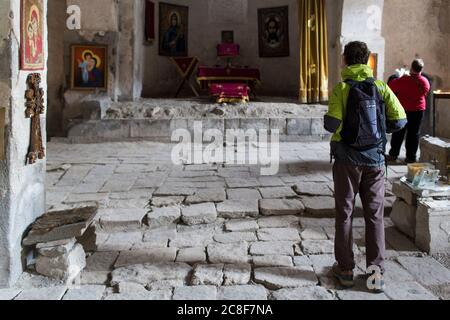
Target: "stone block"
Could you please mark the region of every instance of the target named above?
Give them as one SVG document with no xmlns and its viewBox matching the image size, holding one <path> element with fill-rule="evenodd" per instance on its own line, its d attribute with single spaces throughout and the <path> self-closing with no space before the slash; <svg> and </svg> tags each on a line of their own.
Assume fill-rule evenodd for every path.
<svg viewBox="0 0 450 320">
<path fill-rule="evenodd" d="M 222 202 L 226 200 L 226 194 L 224 189 L 198 189 L 195 194 L 186 198 L 186 203 L 189 204 L 197 204 L 207 202 Z"/>
<path fill-rule="evenodd" d="M 256 199 L 261 199 L 261 195 L 259 191 L 256 189 L 240 188 L 242 189 L 228 189 L 227 191 L 228 199 L 231 200 L 237 200 Z"/>
<path fill-rule="evenodd" d="M 281 119 L 271 118 L 270 121 L 270 129 L 271 131 L 276 130 L 278 130 L 280 135 L 286 135 L 287 133 L 287 123 L 286 119 Z"/>
<path fill-rule="evenodd" d="M 416 237 L 415 242 L 418 247 L 430 254 L 441 253 L 450 253 L 450 200 L 445 200 L 441 201 L 435 200 L 419 200 L 419 206 L 417 210 L 416 223 L 416 231 L 415 229 Z"/>
<path fill-rule="evenodd" d="M 193 301 L 204 300 L 217 300 L 217 290 L 215 286 L 195 286 L 189 287 L 179 287 L 174 290 L 173 300 L 190 301 L 195 300 Z"/>
<path fill-rule="evenodd" d="M 121 282 L 132 282 L 146 285 L 153 282 L 165 280 L 181 280 L 186 282 L 192 269 L 188 264 L 182 263 L 157 263 L 153 264 L 133 265 L 126 267 L 115 269 L 112 273 L 111 285 L 116 285 Z"/>
<path fill-rule="evenodd" d="M 136 209 L 103 209 L 99 211 L 100 218 L 100 222 L 101 228 L 105 231 L 126 231 L 135 229 L 139 229 L 142 225 L 144 218 L 147 214 L 147 210 L 135 208 Z"/>
<path fill-rule="evenodd" d="M 313 255 L 330 254 L 334 253 L 334 242 L 330 240 L 304 240 L 301 244 L 303 251 L 306 255 Z"/>
<path fill-rule="evenodd" d="M 300 214 L 304 212 L 305 208 L 303 204 L 300 200 L 294 199 L 262 199 L 259 203 L 261 214 L 267 216 L 295 215 Z"/>
<path fill-rule="evenodd" d="M 422 258 L 418 257 L 398 257 L 397 260 L 409 273 L 413 275 L 416 280 L 420 283 L 425 286 L 431 286 L 447 284 L 448 286 L 450 283 L 450 270 L 446 268 L 437 261 L 430 257 L 426 257 Z"/>
<path fill-rule="evenodd" d="M 152 212 L 148 213 L 147 218 L 147 222 L 150 228 L 156 228 L 165 226 L 169 226 L 179 221 L 181 216 L 181 211 L 179 207 L 173 206 L 169 206 L 171 207 L 152 208 Z"/>
<path fill-rule="evenodd" d="M 390 217 L 395 226 L 404 233 L 410 237 L 414 239 L 416 232 L 416 218 L 417 206 L 410 205 L 402 200 L 398 199 L 394 203 Z"/>
<path fill-rule="evenodd" d="M 410 187 L 401 181 L 396 181 L 393 183 L 392 190 L 393 194 L 398 198 L 402 199 L 404 201 L 409 205 L 413 206 L 417 206 L 417 196 Z"/>
<path fill-rule="evenodd" d="M 253 242 L 258 240 L 254 232 L 228 232 L 224 233 L 219 233 L 214 235 L 214 239 L 216 242 L 226 244 L 240 242 L 245 241 L 249 242 Z"/>
<path fill-rule="evenodd" d="M 250 254 L 258 256 L 271 255 L 281 255 L 294 256 L 294 246 L 293 242 L 285 241 L 275 241 L 271 242 L 259 242 L 253 243 L 250 247 Z"/>
<path fill-rule="evenodd" d="M 300 118 L 298 119 L 287 119 L 287 134 L 290 135 L 309 136 L 311 135 L 312 123 L 311 119 L 307 118 Z"/>
<path fill-rule="evenodd" d="M 170 137 L 172 133 L 171 130 L 171 120 L 165 119 L 160 119 L 156 120 L 130 120 L 130 138 L 165 138 Z"/>
<path fill-rule="evenodd" d="M 259 190 L 261 194 L 264 199 L 271 199 L 286 198 L 290 198 L 295 197 L 298 195 L 289 187 L 267 187 L 265 188 L 260 188 Z"/>
<path fill-rule="evenodd" d="M 227 286 L 240 285 L 246 285 L 250 282 L 251 278 L 251 273 L 252 269 L 250 264 L 228 264 L 224 266 L 223 272 L 224 280 L 223 285 Z"/>
<path fill-rule="evenodd" d="M 294 189 L 299 195 L 306 196 L 326 196 L 333 197 L 334 195 L 333 191 L 331 189 L 327 183 L 309 182 L 304 182 L 300 184 L 295 184 Z"/>
<path fill-rule="evenodd" d="M 246 200 L 228 200 L 218 204 L 217 207 L 217 211 L 220 217 L 225 218 L 235 219 L 239 219 L 247 217 L 257 217 L 259 214 L 258 203 L 258 199 L 250 199 Z"/>
<path fill-rule="evenodd" d="M 96 301 L 101 300 L 105 292 L 106 287 L 102 285 L 84 285 L 77 288 L 73 288 L 68 290 L 64 296 L 62 300 L 83 301 Z"/>
<path fill-rule="evenodd" d="M 420 143 L 421 157 L 420 161 L 423 162 L 432 163 L 437 160 L 436 169 L 440 170 L 440 174 L 447 177 L 448 171 L 448 167 L 450 164 L 450 143 L 438 138 L 426 136 L 421 139 Z"/>
<path fill-rule="evenodd" d="M 192 248 L 187 248 L 181 249 L 179 250 L 177 255 L 176 262 L 197 263 L 202 263 L 206 261 L 206 257 L 205 248 L 203 247 L 196 247 Z"/>
<path fill-rule="evenodd" d="M 261 284 L 265 285 L 269 289 L 275 290 L 283 288 L 290 288 L 314 286 L 318 285 L 318 279 L 316 276 L 312 267 L 304 266 L 298 267 L 288 267 L 266 268 L 256 268 L 254 272 L 255 282 Z"/>
<path fill-rule="evenodd" d="M 258 220 L 258 224 L 260 228 L 295 228 L 299 227 L 299 222 L 300 218 L 296 216 L 290 215 L 283 215 L 281 216 L 275 216 L 263 217 L 259 219 Z"/>
<path fill-rule="evenodd" d="M 182 208 L 182 213 L 181 218 L 184 223 L 188 225 L 193 225 L 206 224 L 213 223 L 217 218 L 217 214 L 216 207 L 214 203 L 202 203 L 200 204 L 196 204 L 192 205 Z"/>
<path fill-rule="evenodd" d="M 115 264 L 115 268 L 118 268 L 133 265 L 151 263 L 174 262 L 176 258 L 177 252 L 176 248 L 149 248 L 145 250 L 137 250 L 125 251 L 121 252 Z"/>
<path fill-rule="evenodd" d="M 276 300 L 281 300 L 286 301 L 290 300 L 295 301 L 301 301 L 312 300 L 316 301 L 321 300 L 335 300 L 333 294 L 329 291 L 322 287 L 316 286 L 310 286 L 312 287 L 301 288 L 287 289 L 283 289 L 273 292 L 272 296 Z"/>
<path fill-rule="evenodd" d="M 211 244 L 207 246 L 208 257 L 210 262 L 216 264 L 222 263 L 231 264 L 242 264 L 248 262 L 248 246 L 246 242 L 239 242 L 241 243 L 225 244 Z"/>
<path fill-rule="evenodd" d="M 261 285 L 238 285 L 236 286 L 225 286 L 219 288 L 218 299 L 224 301 L 230 300 L 235 301 L 250 301 L 267 300 L 267 296 L 268 294 L 266 289 Z"/>
<path fill-rule="evenodd" d="M 305 207 L 305 211 L 308 216 L 324 218 L 325 217 L 335 217 L 335 199 L 331 197 L 325 197 L 322 196 L 318 197 L 304 197 L 301 199 Z"/>
<path fill-rule="evenodd" d="M 258 224 L 255 220 L 246 219 L 244 220 L 232 220 L 225 223 L 225 229 L 226 231 L 235 232 L 253 232 L 259 229 L 259 225 Z"/>
<path fill-rule="evenodd" d="M 298 230 L 294 228 L 265 228 L 257 231 L 257 235 L 259 240 L 262 241 L 300 241 L 300 238 Z"/>
<path fill-rule="evenodd" d="M 266 255 L 262 256 L 255 256 L 252 258 L 254 266 L 257 267 L 292 267 L 293 265 L 292 257 L 290 256 L 276 255 Z"/>
<path fill-rule="evenodd" d="M 82 272 L 86 265 L 86 260 L 85 253 L 82 246 L 77 243 L 70 252 L 53 258 L 49 258 L 41 255 L 36 259 L 36 272 L 42 275 L 52 278 L 65 281 L 74 279 Z"/>
<path fill-rule="evenodd" d="M 223 272 L 224 264 L 208 264 L 206 265 L 197 265 L 194 270 L 191 281 L 191 284 L 195 286 L 202 285 L 210 285 L 221 286 L 223 282 Z"/>
</svg>

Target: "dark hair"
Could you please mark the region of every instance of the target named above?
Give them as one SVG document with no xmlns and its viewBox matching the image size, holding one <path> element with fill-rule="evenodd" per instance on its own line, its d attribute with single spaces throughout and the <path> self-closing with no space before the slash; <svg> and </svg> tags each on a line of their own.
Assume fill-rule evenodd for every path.
<svg viewBox="0 0 450 320">
<path fill-rule="evenodd" d="M 359 64 L 367 64 L 369 60 L 371 52 L 370 51 L 366 43 L 358 41 L 353 41 L 355 42 L 351 42 L 346 45 L 344 51 L 344 55 L 345 61 L 348 66 Z"/>
<path fill-rule="evenodd" d="M 411 69 L 412 71 L 417 73 L 421 73 L 423 70 L 425 65 L 423 60 L 421 59 L 416 59 L 412 62 Z"/>
<path fill-rule="evenodd" d="M 85 52 L 84 59 L 88 58 L 86 57 L 89 56 L 93 57 L 93 55 L 91 53 L 87 52 L 86 54 Z"/>
</svg>

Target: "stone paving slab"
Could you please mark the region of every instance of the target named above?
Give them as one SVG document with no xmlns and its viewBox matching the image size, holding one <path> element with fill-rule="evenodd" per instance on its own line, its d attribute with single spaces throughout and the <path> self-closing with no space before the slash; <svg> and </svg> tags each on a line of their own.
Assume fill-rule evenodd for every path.
<svg viewBox="0 0 450 320">
<path fill-rule="evenodd" d="M 78 288 L 73 289 L 69 289 L 66 293 L 63 298 L 63 300 L 71 300 L 75 301 L 79 300 L 88 301 L 92 301 L 101 300 L 103 297 L 104 293 L 106 289 L 106 286 L 96 285 L 86 285 Z"/>
<path fill-rule="evenodd" d="M 254 189 L 242 188 L 240 189 L 227 189 L 227 192 L 228 200 L 237 200 L 256 199 L 260 199 L 262 198 L 260 193 L 258 189 Z"/>
<path fill-rule="evenodd" d="M 390 299 L 395 300 L 411 301 L 412 300 L 438 300 L 438 298 L 432 294 L 432 293 L 416 282 L 401 282 L 387 282 L 385 293 Z"/>
<path fill-rule="evenodd" d="M 264 199 L 260 200 L 259 207 L 260 205 L 261 214 L 267 216 L 293 215 L 303 214 L 305 208 L 303 204 L 300 200 L 292 199 Z"/>
<path fill-rule="evenodd" d="M 335 300 L 335 298 L 331 292 L 322 287 L 316 286 L 310 286 L 312 287 L 289 289 L 283 289 L 276 291 L 272 293 L 272 297 L 276 300 L 290 300 L 297 301 L 316 300 L 314 301 L 321 300 Z"/>
<path fill-rule="evenodd" d="M 266 255 L 262 256 L 253 256 L 252 259 L 253 263 L 255 267 L 292 267 L 294 266 L 293 261 L 291 256 L 273 255 Z"/>
<path fill-rule="evenodd" d="M 0 289 L 0 301 L 4 301 L 13 300 L 20 292 L 21 294 L 21 290 L 17 289 Z"/>
<path fill-rule="evenodd" d="M 440 263 L 430 257 L 419 258 L 415 257 L 398 257 L 397 260 L 408 272 L 412 274 L 417 281 L 423 285 L 428 286 L 437 285 L 450 284 L 450 270 L 441 265 Z"/>
<path fill-rule="evenodd" d="M 211 202 L 209 203 L 194 204 L 186 207 L 181 208 L 181 218 L 184 223 L 188 225 L 196 225 L 213 223 L 217 218 L 217 214 L 216 207 L 214 203 Z"/>
<path fill-rule="evenodd" d="M 224 264 L 203 264 L 201 265 L 197 265 L 194 270 L 191 281 L 191 285 L 197 286 L 202 285 L 208 285 L 221 286 L 223 282 L 223 272 Z"/>
<path fill-rule="evenodd" d="M 217 209 L 218 215 L 223 218 L 235 219 L 239 219 L 247 217 L 257 217 L 259 214 L 258 203 L 258 199 L 248 199 L 246 200 L 228 200 L 218 204 Z"/>
<path fill-rule="evenodd" d="M 303 287 L 314 286 L 318 284 L 318 279 L 315 274 L 312 267 L 300 266 L 302 267 L 288 267 L 266 268 L 256 268 L 254 272 L 256 282 L 264 285 L 270 289 L 277 290 L 275 289 L 286 288 Z"/>
<path fill-rule="evenodd" d="M 67 290 L 67 286 L 55 286 L 53 287 L 39 288 L 27 289 L 23 290 L 14 300 L 26 300 L 30 301 L 41 300 L 61 300 Z"/>
<path fill-rule="evenodd" d="M 194 286 L 192 287 L 183 287 L 175 288 L 173 298 L 173 300 L 217 300 L 217 288 L 214 286 Z"/>
<path fill-rule="evenodd" d="M 110 301 L 131 301 L 135 300 L 142 301 L 151 301 L 172 300 L 172 289 L 166 289 L 164 290 L 156 290 L 144 292 L 125 293 L 119 294 L 113 294 L 106 297 L 105 300 Z"/>
<path fill-rule="evenodd" d="M 257 235 L 259 240 L 262 241 L 300 241 L 300 238 L 298 230 L 294 228 L 265 228 L 257 231 Z"/>
<path fill-rule="evenodd" d="M 207 248 L 208 258 L 210 262 L 216 264 L 220 263 L 233 264 L 240 264 L 248 262 L 248 244 L 245 242 L 238 242 L 240 243 L 224 244 L 210 244 Z"/>
<path fill-rule="evenodd" d="M 305 211 L 306 215 L 313 217 L 321 218 L 328 217 L 335 217 L 335 199 L 332 197 L 325 197 L 321 196 L 319 197 L 302 197 L 301 200 L 305 207 Z"/>
<path fill-rule="evenodd" d="M 111 284 L 114 285 L 123 282 L 130 282 L 139 283 L 145 285 L 156 281 L 169 280 L 181 280 L 186 282 L 192 269 L 188 264 L 182 263 L 156 263 L 152 264 L 134 265 L 117 269 L 112 272 Z"/>
<path fill-rule="evenodd" d="M 269 199 L 288 198 L 292 198 L 297 196 L 297 195 L 291 188 L 287 187 L 268 187 L 264 188 L 260 188 L 259 190 L 261 194 L 264 199 Z"/>
<path fill-rule="evenodd" d="M 99 209 L 100 224 L 102 229 L 107 230 L 119 230 L 134 229 L 138 229 L 142 226 L 142 222 L 147 213 L 146 209 Z"/>
<path fill-rule="evenodd" d="M 285 255 L 294 256 L 294 243 L 289 241 L 274 241 L 272 242 L 257 242 L 253 243 L 250 247 L 250 254 L 263 256 L 264 255 Z"/>
<path fill-rule="evenodd" d="M 284 215 L 282 216 L 277 216 L 263 217 L 258 219 L 258 224 L 260 228 L 296 228 L 300 226 L 299 224 L 299 220 L 300 220 L 298 216 L 288 215 Z"/>
<path fill-rule="evenodd" d="M 151 263 L 170 262 L 174 262 L 176 258 L 177 252 L 177 248 L 150 248 L 145 250 L 139 250 L 125 251 L 121 252 L 115 264 L 115 268 L 125 267 L 126 266 L 140 264 Z"/>
<path fill-rule="evenodd" d="M 259 226 L 256 220 L 248 219 L 244 219 L 246 220 L 231 220 L 225 223 L 225 229 L 226 231 L 235 232 L 253 232 L 258 230 Z"/>
<path fill-rule="evenodd" d="M 223 271 L 224 279 L 223 284 L 224 286 L 245 285 L 249 283 L 251 279 L 252 269 L 251 264 L 225 264 Z"/>
<path fill-rule="evenodd" d="M 193 248 L 187 248 L 181 249 L 179 250 L 177 255 L 176 262 L 197 263 L 202 263 L 206 261 L 206 255 L 205 248 L 203 247 L 197 247 Z"/>
<path fill-rule="evenodd" d="M 268 293 L 264 286 L 258 285 L 241 285 L 237 286 L 219 287 L 218 300 L 222 300 L 224 301 L 228 300 L 239 301 L 250 301 L 267 300 Z"/>
</svg>

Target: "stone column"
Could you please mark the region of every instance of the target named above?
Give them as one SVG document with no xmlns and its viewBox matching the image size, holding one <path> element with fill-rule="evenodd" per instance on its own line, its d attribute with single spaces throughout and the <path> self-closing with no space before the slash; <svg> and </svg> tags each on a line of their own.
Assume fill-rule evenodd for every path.
<svg viewBox="0 0 450 320">
<path fill-rule="evenodd" d="M 19 60 L 20 34 L 20 1 L 14 0 L 2 0 L 0 6 L 0 106 L 6 108 L 6 124 L 4 137 L 6 148 L 5 160 L 0 161 L 0 287 L 12 286 L 23 271 L 23 262 L 21 241 L 25 229 L 38 217 L 45 212 L 45 176 L 46 164 L 45 160 L 40 160 L 34 165 L 25 165 L 30 141 L 30 129 L 31 121 L 25 117 L 25 94 L 28 71 L 20 71 Z M 47 41 L 47 0 L 44 0 L 44 13 L 42 17 L 42 21 L 44 28 L 44 52 L 48 52 Z M 41 86 L 45 91 L 45 101 L 47 101 L 47 70 L 40 71 L 42 78 Z M 45 146 L 45 115 L 41 119 L 43 138 Z"/>
<path fill-rule="evenodd" d="M 385 51 L 385 40 L 382 35 L 382 23 L 384 0 L 368 0 L 364 1 L 356 0 L 343 0 L 342 13 L 342 20 L 340 36 L 337 42 L 339 48 L 338 52 L 342 53 L 346 44 L 351 41 L 359 40 L 367 43 L 371 51 L 378 54 L 378 61 L 377 78 L 383 81 L 384 77 Z M 340 64 L 338 64 L 340 69 Z"/>
<path fill-rule="evenodd" d="M 119 100 L 125 101 L 130 100 L 136 100 L 140 98 L 142 90 L 143 72 L 143 62 L 144 20 L 144 1 L 140 0 L 119 0 L 119 11 L 120 15 L 119 28 L 120 29 L 118 50 L 119 54 Z"/>
</svg>

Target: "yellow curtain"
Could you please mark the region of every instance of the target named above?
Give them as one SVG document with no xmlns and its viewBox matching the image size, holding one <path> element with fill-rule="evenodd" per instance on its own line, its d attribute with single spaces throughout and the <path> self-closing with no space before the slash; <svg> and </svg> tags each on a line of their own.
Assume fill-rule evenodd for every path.
<svg viewBox="0 0 450 320">
<path fill-rule="evenodd" d="M 325 0 L 299 0 L 299 23 L 301 39 L 300 46 L 300 93 L 299 98 L 302 103 L 315 103 L 328 101 L 328 57 L 327 24 L 325 8 Z"/>
</svg>

